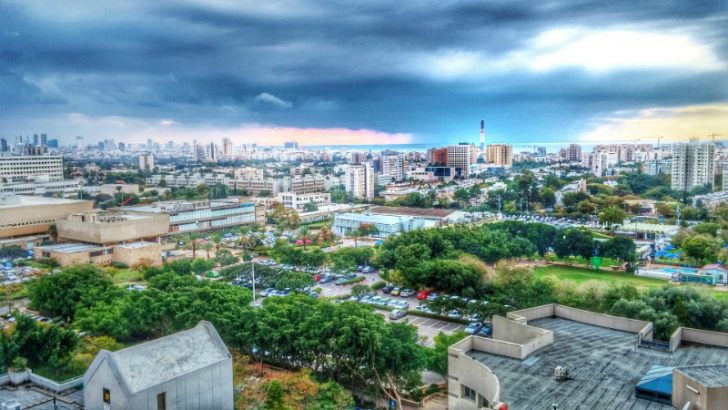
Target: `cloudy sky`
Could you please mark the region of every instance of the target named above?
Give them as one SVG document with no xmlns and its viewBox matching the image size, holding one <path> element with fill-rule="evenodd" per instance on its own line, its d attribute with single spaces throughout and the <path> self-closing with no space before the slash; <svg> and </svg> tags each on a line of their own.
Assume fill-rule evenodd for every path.
<svg viewBox="0 0 728 410">
<path fill-rule="evenodd" d="M 728 0 L 690 2 L 677 0 L 643 2 L 616 0 L 535 1 L 437 0 L 168 0 L 164 1 L 32 0 L 0 0 L 0 136 L 9 138 L 43 132 L 70 142 L 75 135 L 140 142 L 148 138 L 210 141 L 230 137 L 236 142 L 279 143 L 290 138 L 304 144 L 441 143 L 478 139 L 480 119 L 485 119 L 489 141 L 520 143 L 600 142 L 691 138 L 720 132 L 728 140 Z"/>
</svg>

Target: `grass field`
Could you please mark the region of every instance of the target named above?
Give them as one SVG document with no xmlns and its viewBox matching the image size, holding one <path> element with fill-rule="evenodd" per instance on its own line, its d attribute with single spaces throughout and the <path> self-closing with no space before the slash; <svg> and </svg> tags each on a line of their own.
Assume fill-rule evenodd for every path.
<svg viewBox="0 0 728 410">
<path fill-rule="evenodd" d="M 116 269 L 112 276 L 114 284 L 126 284 L 132 282 L 139 282 L 144 280 L 143 274 L 137 270 L 131 269 Z"/>
<path fill-rule="evenodd" d="M 642 291 L 661 287 L 669 283 L 666 281 L 649 278 L 639 277 L 630 273 L 620 272 L 597 271 L 583 268 L 554 266 L 533 268 L 537 278 L 551 278 L 573 283 L 577 285 L 587 281 L 597 280 L 610 284 L 628 284 L 633 286 Z M 717 291 L 705 286 L 695 285 L 680 285 L 683 286 L 695 286 L 710 291 L 708 292 L 720 300 L 728 300 L 728 292 Z"/>
</svg>

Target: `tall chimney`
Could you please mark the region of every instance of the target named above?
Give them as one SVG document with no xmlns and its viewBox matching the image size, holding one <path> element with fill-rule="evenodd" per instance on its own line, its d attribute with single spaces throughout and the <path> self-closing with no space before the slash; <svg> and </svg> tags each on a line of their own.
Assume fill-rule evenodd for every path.
<svg viewBox="0 0 728 410">
<path fill-rule="evenodd" d="M 480 149 L 483 160 L 485 163 L 486 158 L 485 147 L 485 135 L 484 124 L 484 120 L 481 120 L 480 127 Z"/>
</svg>

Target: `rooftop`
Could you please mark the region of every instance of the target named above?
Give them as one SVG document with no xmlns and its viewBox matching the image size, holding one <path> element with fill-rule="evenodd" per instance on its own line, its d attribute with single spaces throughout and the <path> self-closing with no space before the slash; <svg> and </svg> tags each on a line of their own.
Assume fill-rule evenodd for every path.
<svg viewBox="0 0 728 410">
<path fill-rule="evenodd" d="M 52 245 L 37 247 L 43 251 L 47 251 L 63 253 L 68 253 L 68 254 L 80 252 L 86 252 L 99 249 L 104 249 L 104 247 L 96 245 L 91 244 L 79 243 L 64 243 Z"/>
<path fill-rule="evenodd" d="M 350 213 L 341 213 L 336 216 L 337 220 L 339 218 L 361 222 L 366 223 L 375 223 L 389 225 L 394 224 L 398 224 L 402 222 L 401 216 L 377 215 L 368 214 Z"/>
<path fill-rule="evenodd" d="M 420 208 L 400 207 L 378 206 L 369 209 L 368 213 L 387 215 L 397 215 L 414 216 L 436 218 L 445 218 L 454 213 L 455 211 L 447 209 L 428 209 Z"/>
<path fill-rule="evenodd" d="M 113 359 L 121 376 L 131 392 L 138 392 L 188 373 L 201 369 L 228 359 L 230 355 L 228 350 L 211 324 L 203 321 L 193 328 L 111 353 L 107 352 Z"/>
<path fill-rule="evenodd" d="M 159 244 L 154 242 L 150 242 L 140 241 L 139 242 L 135 242 L 120 244 L 116 245 L 116 247 L 130 249 L 136 249 L 143 248 L 151 246 L 155 246 Z"/>
<path fill-rule="evenodd" d="M 501 400 L 514 409 L 550 408 L 551 404 L 556 404 L 558 409 L 573 409 L 580 408 L 596 410 L 609 409 L 626 409 L 638 410 L 673 409 L 670 405 L 634 398 L 635 387 L 645 373 L 655 365 L 674 367 L 687 366 L 702 366 L 709 364 L 724 364 L 723 370 L 728 366 L 728 349 L 700 346 L 683 346 L 671 354 L 645 349 L 636 349 L 635 334 L 594 326 L 560 318 L 546 318 L 529 321 L 530 325 L 554 331 L 554 343 L 535 352 L 523 361 L 473 350 L 468 355 L 483 363 L 497 375 L 501 388 Z M 555 366 L 567 366 L 572 380 L 557 382 L 552 378 Z"/>
<path fill-rule="evenodd" d="M 47 410 L 74 410 L 83 408 L 83 390 L 70 390 L 60 394 L 56 394 L 31 384 L 27 384 L 19 387 L 5 386 L 0 387 L 0 404 L 5 401 L 14 400 L 20 404 L 22 409 Z M 54 396 L 56 400 L 57 407 L 54 407 Z"/>
<path fill-rule="evenodd" d="M 55 205 L 86 202 L 87 201 L 78 200 L 57 198 L 37 196 L 21 195 L 4 195 L 0 194 L 0 209 L 5 209 L 17 207 L 39 206 L 46 205 Z"/>
<path fill-rule="evenodd" d="M 728 386 L 728 364 L 715 364 L 713 365 L 705 365 L 681 367 L 677 369 L 679 372 L 691 378 L 700 382 L 707 387 L 717 387 Z"/>
</svg>

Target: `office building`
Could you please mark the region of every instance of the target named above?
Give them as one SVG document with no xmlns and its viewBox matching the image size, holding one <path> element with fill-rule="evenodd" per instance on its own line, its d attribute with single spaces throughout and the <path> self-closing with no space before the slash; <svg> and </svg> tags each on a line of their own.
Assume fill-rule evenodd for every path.
<svg viewBox="0 0 728 410">
<path fill-rule="evenodd" d="M 0 152 L 7 152 L 8 150 L 8 144 L 6 139 L 5 138 L 1 138 L 0 141 Z"/>
<path fill-rule="evenodd" d="M 345 186 L 346 192 L 350 193 L 354 198 L 368 200 L 372 200 L 374 197 L 374 190 L 375 182 L 373 169 L 371 163 L 365 163 L 361 165 L 352 165 L 347 169 L 345 177 Z"/>
<path fill-rule="evenodd" d="M 169 234 L 204 231 L 265 222 L 264 207 L 256 207 L 256 203 L 248 202 L 242 202 L 236 198 L 226 198 L 228 199 L 191 201 L 169 201 L 125 208 L 141 214 L 159 214 L 167 216 L 169 220 L 169 224 L 165 234 Z"/>
<path fill-rule="evenodd" d="M 448 166 L 448 152 L 447 148 L 432 148 L 428 150 L 427 157 L 428 162 L 433 165 L 440 166 Z"/>
<path fill-rule="evenodd" d="M 425 224 L 423 220 L 407 216 L 376 215 L 353 213 L 342 213 L 336 215 L 332 227 L 332 232 L 340 236 L 349 235 L 362 225 L 371 225 L 377 228 L 377 233 L 374 237 L 387 237 L 391 235 L 423 228 Z"/>
<path fill-rule="evenodd" d="M 402 181 L 405 176 L 404 169 L 405 163 L 404 158 L 402 154 L 388 154 L 380 157 L 381 165 L 381 173 L 385 176 L 389 177 L 394 181 Z"/>
<path fill-rule="evenodd" d="M 708 185 L 712 186 L 714 182 L 715 170 L 715 164 L 714 160 L 715 152 L 715 145 L 711 143 L 702 143 L 693 141 L 689 143 L 677 143 L 672 145 L 672 160 L 671 164 L 672 186 L 672 190 L 684 191 L 688 191 L 696 187 Z"/>
<path fill-rule="evenodd" d="M 290 179 L 290 188 L 286 190 L 298 194 L 305 194 L 325 191 L 326 179 L 324 176 L 318 175 L 309 175 L 297 176 Z"/>
<path fill-rule="evenodd" d="M 113 352 L 102 350 L 98 353 L 84 375 L 83 385 L 84 407 L 89 410 L 118 409 L 155 409 L 159 410 L 174 409 L 209 409 L 232 410 L 234 405 L 232 356 L 212 324 L 201 320 L 195 327 L 154 340 L 142 343 Z"/>
<path fill-rule="evenodd" d="M 194 148 L 195 160 L 199 162 L 205 162 L 207 159 L 207 152 L 206 154 L 205 146 L 196 144 L 195 143 Z"/>
<path fill-rule="evenodd" d="M 62 156 L 58 155 L 10 155 L 8 156 L 0 156 L 0 183 L 23 182 L 38 180 L 43 181 L 59 181 L 63 179 L 63 163 Z"/>
<path fill-rule="evenodd" d="M 474 146 L 474 145 L 466 143 L 462 143 L 458 144 L 447 145 L 447 165 L 455 168 L 458 175 L 464 177 L 470 176 L 471 171 L 471 165 L 477 163 L 477 151 Z"/>
<path fill-rule="evenodd" d="M 511 168 L 513 161 L 513 157 L 512 146 L 508 144 L 489 144 L 487 147 L 487 163 L 491 164 L 498 167 Z"/>
<path fill-rule="evenodd" d="M 144 153 L 139 155 L 138 160 L 138 169 L 143 172 L 152 172 L 154 169 L 154 157 L 152 153 Z"/>
<path fill-rule="evenodd" d="M 284 143 L 284 149 L 289 150 L 297 150 L 299 149 L 299 145 L 298 142 L 292 141 L 287 141 L 285 142 Z"/>
<path fill-rule="evenodd" d="M 315 193 L 298 194 L 294 192 L 286 192 L 277 194 L 277 202 L 281 203 L 284 207 L 293 209 L 299 212 L 304 212 L 307 205 L 313 204 L 313 208 L 317 208 L 321 206 L 331 204 L 331 194 L 319 192 Z"/>
<path fill-rule="evenodd" d="M 48 142 L 48 148 L 52 148 L 55 149 L 59 148 L 59 144 L 58 139 L 49 139 Z M 122 143 L 119 144 L 122 145 Z"/>
</svg>

